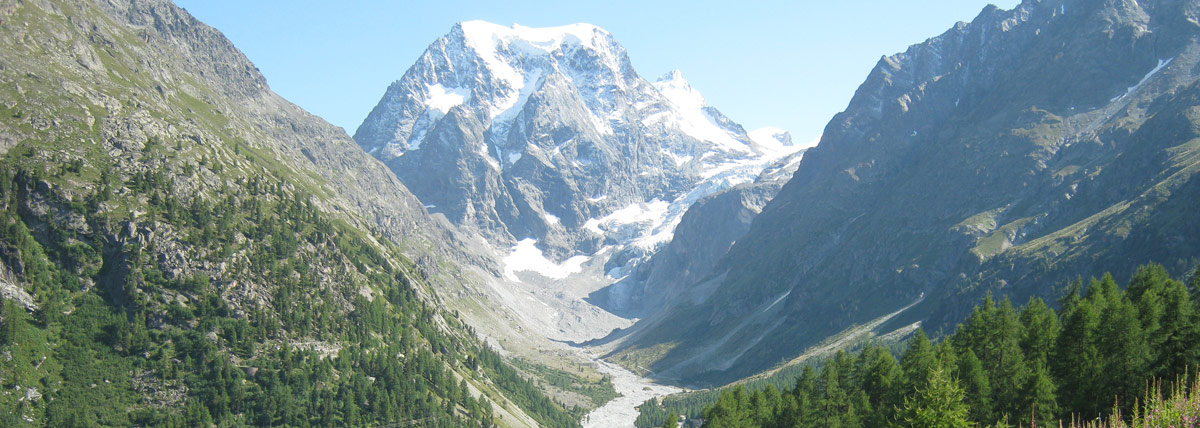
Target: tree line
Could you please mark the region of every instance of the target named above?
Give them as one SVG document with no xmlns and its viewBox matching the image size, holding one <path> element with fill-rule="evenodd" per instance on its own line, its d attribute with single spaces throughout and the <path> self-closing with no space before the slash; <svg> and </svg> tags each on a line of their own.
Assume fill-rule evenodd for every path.
<svg viewBox="0 0 1200 428">
<path fill-rule="evenodd" d="M 1007 298 L 997 303 L 989 294 L 954 332 L 935 344 L 919 329 L 897 359 L 886 348 L 872 343 L 854 355 L 841 351 L 820 368 L 806 367 L 792 388 L 780 389 L 773 386 L 751 391 L 742 386 L 727 389 L 703 414 L 706 427 L 943 427 L 1052 425 L 1055 420 L 1101 420 L 1136 414 L 1153 378 L 1182 384 L 1188 372 L 1200 366 L 1200 268 L 1187 284 L 1173 279 L 1160 264 L 1140 266 L 1123 290 L 1109 274 L 1086 283 L 1076 279 L 1054 309 L 1036 297 L 1017 309 Z"/>
</svg>

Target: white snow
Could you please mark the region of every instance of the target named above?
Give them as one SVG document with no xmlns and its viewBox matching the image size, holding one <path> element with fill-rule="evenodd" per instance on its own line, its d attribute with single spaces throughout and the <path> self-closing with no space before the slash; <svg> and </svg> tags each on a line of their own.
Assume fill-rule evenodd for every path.
<svg viewBox="0 0 1200 428">
<path fill-rule="evenodd" d="M 523 70 L 518 68 L 522 57 L 536 57 L 550 55 L 561 49 L 585 47 L 598 50 L 602 39 L 609 37 L 609 33 L 593 25 L 581 23 L 555 27 L 536 28 L 526 27 L 515 24 L 511 27 L 475 20 L 460 23 L 466 45 L 475 51 L 477 57 L 482 60 L 494 78 L 504 83 L 511 91 L 491 105 L 490 117 L 501 122 L 510 120 L 518 113 L 545 72 L 541 69 Z M 513 54 L 518 55 L 516 59 L 511 58 Z"/>
<path fill-rule="evenodd" d="M 478 154 L 493 168 L 499 170 L 501 169 L 501 166 L 497 159 L 492 156 L 489 150 L 489 146 L 486 141 L 479 145 Z"/>
<path fill-rule="evenodd" d="M 614 387 L 621 396 L 614 399 L 585 415 L 582 423 L 585 428 L 635 428 L 634 423 L 638 415 L 637 406 L 652 398 L 664 396 L 682 391 L 678 388 L 654 383 L 631 372 L 621 367 L 603 360 L 596 359 L 599 371 L 608 375 L 612 381 Z"/>
<path fill-rule="evenodd" d="M 647 119 L 651 123 L 664 122 L 673 126 L 696 139 L 713 143 L 727 151 L 750 152 L 750 148 L 744 142 L 740 141 L 729 131 L 721 127 L 703 110 L 706 106 L 706 102 L 701 94 L 690 86 L 679 71 L 675 70 L 663 76 L 657 81 L 653 85 L 674 108 L 651 116 Z"/>
<path fill-rule="evenodd" d="M 1128 95 L 1136 90 L 1167 65 L 1173 61 L 1174 57 L 1165 60 L 1159 59 L 1157 66 L 1147 73 L 1138 83 L 1133 86 L 1129 87 L 1125 93 L 1119 96 L 1110 99 L 1110 102 L 1114 102 Z"/>
<path fill-rule="evenodd" d="M 792 147 L 792 142 L 783 140 L 788 136 L 788 131 L 774 127 L 765 127 L 753 130 L 747 133 L 751 140 L 762 147 L 772 149 L 776 151 L 782 150 L 786 147 Z"/>
<path fill-rule="evenodd" d="M 544 217 L 546 221 L 547 224 L 555 225 L 560 223 L 560 218 L 548 212 L 546 212 Z"/>
<path fill-rule="evenodd" d="M 499 36 L 508 29 L 499 25 L 481 21 L 468 21 L 460 24 L 464 34 L 464 41 L 488 67 L 493 76 L 499 80 L 507 82 L 512 89 L 520 90 L 522 81 L 521 74 L 498 55 L 497 48 L 504 40 Z"/>
<path fill-rule="evenodd" d="M 470 95 L 470 89 L 466 88 L 446 88 L 439 83 L 426 86 L 428 90 L 428 95 L 425 101 L 425 105 L 429 108 L 437 111 L 444 115 L 452 108 L 463 103 Z"/>
<path fill-rule="evenodd" d="M 470 88 L 447 88 L 439 83 L 426 85 L 427 93 L 424 103 L 426 107 L 425 115 L 419 121 L 408 141 L 408 147 L 404 150 L 418 150 L 432 124 L 443 117 L 454 107 L 464 103 L 470 96 Z M 405 152 L 396 147 L 392 155 L 396 157 L 402 156 Z"/>
<path fill-rule="evenodd" d="M 502 260 L 505 278 L 516 282 L 520 281 L 515 273 L 525 271 L 537 273 L 547 278 L 561 280 L 572 274 L 581 272 L 583 263 L 588 260 L 588 256 L 575 256 L 557 264 L 545 257 L 540 249 L 536 247 L 537 239 L 527 238 L 520 241 L 512 248 L 512 252 Z"/>
<path fill-rule="evenodd" d="M 709 151 L 699 157 L 703 168 L 698 173 L 701 179 L 688 191 L 669 201 L 654 199 L 647 202 L 635 202 L 600 218 L 589 219 L 584 223 L 584 228 L 598 234 L 651 252 L 671 240 L 675 229 L 688 209 L 699 200 L 743 183 L 752 182 L 770 166 L 778 160 L 802 150 L 805 146 L 783 146 L 777 143 L 774 147 L 761 147 L 763 153 L 746 155 L 737 160 L 727 160 L 723 157 L 717 157 L 719 152 Z M 690 156 L 686 158 L 667 151 L 665 154 L 678 164 L 693 160 Z M 802 156 L 795 156 L 783 169 L 794 168 Z M 602 196 L 588 200 L 594 202 L 602 200 Z"/>
<path fill-rule="evenodd" d="M 588 219 L 583 227 L 603 236 L 608 232 L 625 232 L 630 235 L 636 229 L 651 228 L 655 225 L 660 225 L 671 204 L 656 198 L 647 203 L 634 203 L 627 206 L 598 219 Z"/>
<path fill-rule="evenodd" d="M 669 151 L 666 151 L 665 154 L 670 158 L 671 158 L 676 167 L 680 167 L 693 159 L 694 157 L 690 155 L 679 155 Z"/>
<path fill-rule="evenodd" d="M 591 24 L 581 23 L 553 27 L 533 28 L 514 24 L 510 27 L 479 20 L 461 22 L 465 38 L 477 51 L 494 51 L 496 44 L 508 44 L 519 43 L 518 49 L 537 51 L 549 53 L 564 44 L 586 46 L 595 48 L 597 44 L 596 37 L 605 37 L 609 34 L 604 30 Z"/>
<path fill-rule="evenodd" d="M 517 161 L 521 159 L 523 156 L 521 152 L 517 152 L 509 152 L 506 157 L 508 167 L 514 165 Z"/>
<path fill-rule="evenodd" d="M 790 294 L 791 290 L 789 290 L 783 294 L 764 309 L 762 312 L 766 312 L 786 298 Z"/>
<path fill-rule="evenodd" d="M 512 81 L 518 83 L 513 89 L 518 89 L 515 95 L 499 100 L 489 107 L 489 116 L 493 122 L 493 127 L 499 127 L 501 132 L 495 138 L 502 140 L 507 137 L 508 128 L 511 122 L 520 112 L 524 107 L 530 95 L 536 90 L 544 76 L 544 71 L 536 68 L 523 77 L 519 77 Z"/>
<path fill-rule="evenodd" d="M 1135 90 L 1142 85 L 1154 75 L 1162 69 L 1171 62 L 1173 61 L 1174 57 L 1172 57 L 1166 60 L 1159 59 L 1157 66 L 1149 72 L 1134 86 L 1129 88 L 1127 92 L 1131 92 Z"/>
</svg>

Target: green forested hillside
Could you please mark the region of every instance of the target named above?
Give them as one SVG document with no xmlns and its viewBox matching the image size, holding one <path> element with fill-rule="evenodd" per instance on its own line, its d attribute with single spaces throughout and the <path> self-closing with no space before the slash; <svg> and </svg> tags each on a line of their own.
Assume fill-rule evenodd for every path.
<svg viewBox="0 0 1200 428">
<path fill-rule="evenodd" d="M 1136 403 L 1145 396 L 1151 379 L 1178 382 L 1200 365 L 1200 275 L 1193 275 L 1188 285 L 1171 279 L 1161 265 L 1139 267 L 1123 291 L 1108 274 L 1087 284 L 1076 280 L 1056 311 L 1037 298 L 1017 309 L 1007 299 L 998 304 L 988 296 L 953 333 L 935 345 L 921 331 L 910 341 L 898 360 L 884 348 L 872 345 L 854 355 L 842 352 L 818 369 L 809 366 L 792 388 L 749 390 L 742 386 L 727 389 L 703 414 L 706 427 L 955 426 L 1028 426 L 1035 421 L 1105 418 L 1114 408 L 1125 415 L 1133 415 Z"/>
<path fill-rule="evenodd" d="M 578 426 L 578 418 L 550 399 L 482 343 L 457 316 L 441 310 L 423 271 L 402 255 L 397 238 L 413 233 L 384 227 L 405 224 L 404 204 L 413 198 L 341 132 L 270 93 L 252 65 L 218 33 L 166 1 L 54 1 L 0 2 L 0 294 L 0 426 L 355 426 L 414 423 L 441 426 Z M 354 178 L 383 183 L 374 195 L 346 184 Z"/>
</svg>

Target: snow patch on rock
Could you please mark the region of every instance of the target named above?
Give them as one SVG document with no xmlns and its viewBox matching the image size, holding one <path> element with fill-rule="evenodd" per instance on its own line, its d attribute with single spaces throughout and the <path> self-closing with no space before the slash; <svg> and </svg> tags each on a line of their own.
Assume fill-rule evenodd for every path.
<svg viewBox="0 0 1200 428">
<path fill-rule="evenodd" d="M 541 250 L 536 247 L 537 239 L 527 238 L 520 241 L 512 248 L 511 253 L 502 260 L 505 278 L 515 282 L 521 282 L 515 273 L 520 272 L 534 272 L 547 278 L 554 279 L 564 279 L 572 274 L 581 272 L 583 263 L 590 259 L 586 256 L 574 256 L 561 263 L 556 263 L 546 258 Z"/>
<path fill-rule="evenodd" d="M 1173 61 L 1174 57 L 1165 60 L 1159 59 L 1157 65 L 1150 71 L 1138 82 L 1134 86 L 1128 87 L 1125 93 L 1109 100 L 1113 102 L 1117 101 L 1134 92 L 1150 79 L 1153 76 Z"/>
<path fill-rule="evenodd" d="M 428 94 L 424 104 L 429 108 L 437 111 L 444 115 L 452 108 L 461 104 L 470 96 L 470 89 L 466 88 L 446 88 L 440 82 L 427 86 Z"/>
</svg>

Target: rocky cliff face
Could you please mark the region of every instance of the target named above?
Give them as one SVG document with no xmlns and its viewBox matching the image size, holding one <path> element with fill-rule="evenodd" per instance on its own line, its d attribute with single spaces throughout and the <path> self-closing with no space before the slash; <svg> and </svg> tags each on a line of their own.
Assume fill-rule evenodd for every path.
<svg viewBox="0 0 1200 428">
<path fill-rule="evenodd" d="M 698 200 L 687 209 L 674 230 L 672 239 L 645 262 L 634 267 L 631 272 L 612 285 L 591 294 L 590 299 L 605 308 L 629 318 L 643 318 L 654 314 L 668 303 L 681 299 L 693 300 L 702 299 L 713 290 L 692 288 L 698 281 L 706 277 L 733 245 L 747 233 L 753 220 L 791 177 L 802 158 L 804 152 L 800 151 L 772 163 L 752 182 L 742 183 Z M 788 138 L 785 133 L 779 137 Z"/>
<path fill-rule="evenodd" d="M 74 48 L 78 63 L 85 65 L 85 77 L 94 81 L 102 81 L 108 72 L 101 57 L 118 45 L 130 51 L 121 53 L 147 58 L 136 72 L 145 73 L 152 90 L 159 93 L 160 101 L 176 95 L 197 97 L 234 121 L 248 124 L 232 131 L 228 136 L 197 135 L 201 140 L 215 141 L 222 137 L 240 138 L 253 148 L 269 149 L 283 164 L 304 166 L 317 176 L 308 180 L 325 186 L 333 204 L 341 205 L 338 209 L 362 215 L 360 227 L 375 227 L 400 239 L 429 240 L 420 234 L 433 228 L 416 198 L 379 163 L 362 154 L 344 132 L 305 111 L 272 92 L 257 68 L 218 31 L 199 22 L 182 10 L 168 3 L 152 1 L 106 1 L 98 5 L 120 23 L 136 28 L 144 44 L 128 44 L 96 31 L 91 34 L 101 43 L 101 47 L 80 45 Z M 192 87 L 215 91 L 212 95 L 189 92 Z"/>
<path fill-rule="evenodd" d="M 1193 1 L 1026 1 L 1009 12 L 989 6 L 977 17 L 902 53 L 881 59 L 845 109 L 829 123 L 819 146 L 807 152 L 795 175 L 708 277 L 689 286 L 713 292 L 698 299 L 676 301 L 675 307 L 643 323 L 624 353 L 655 348 L 661 357 L 652 368 L 665 376 L 700 382 L 725 381 L 768 367 L 847 327 L 880 316 L 925 297 L 896 322 L 926 321 L 934 328 L 951 326 L 985 289 L 1021 299 L 1030 295 L 1055 296 L 1052 287 L 1075 275 L 1111 270 L 1118 275 L 1147 260 L 1166 263 L 1181 274 L 1198 254 L 1197 217 L 1188 213 L 1197 197 L 1197 122 L 1192 101 L 1198 89 L 1198 3 Z"/>
</svg>

